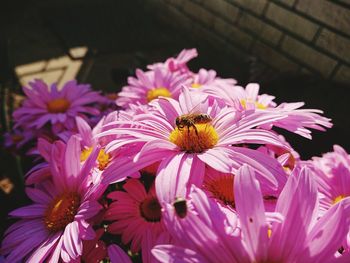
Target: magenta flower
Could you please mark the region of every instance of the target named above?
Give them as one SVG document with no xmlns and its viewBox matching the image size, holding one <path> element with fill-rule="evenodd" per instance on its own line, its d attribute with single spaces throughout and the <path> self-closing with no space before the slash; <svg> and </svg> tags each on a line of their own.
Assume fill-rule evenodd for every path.
<svg viewBox="0 0 350 263">
<path fill-rule="evenodd" d="M 4 144 L 5 148 L 19 150 L 29 142 L 34 139 L 35 136 L 33 132 L 28 130 L 23 131 L 19 129 L 14 129 L 13 131 L 5 133 L 4 136 Z"/>
<path fill-rule="evenodd" d="M 153 71 L 149 71 L 145 72 L 139 69 L 136 70 L 136 77 L 138 78 L 130 77 L 128 79 L 128 86 L 124 86 L 122 90 L 118 95 L 118 97 L 116 101 L 117 105 L 125 108 L 129 108 L 131 104 L 146 104 L 159 97 L 168 97 L 172 98 L 177 99 L 181 90 L 182 86 L 188 78 L 186 75 L 182 75 L 174 74 L 168 70 L 157 68 Z"/>
<path fill-rule="evenodd" d="M 55 134 L 65 129 L 72 130 L 75 126 L 75 117 L 77 116 L 98 115 L 100 111 L 88 105 L 100 100 L 101 98 L 98 92 L 91 91 L 90 85 L 83 84 L 79 84 L 75 81 L 69 81 L 59 91 L 55 83 L 50 87 L 42 81 L 37 79 L 33 82 L 29 83 L 30 87 L 23 87 L 23 90 L 27 97 L 23 103 L 23 105 L 13 113 L 14 120 L 16 121 L 16 127 L 21 127 L 25 129 L 41 129 L 45 124 L 50 124 Z"/>
<path fill-rule="evenodd" d="M 185 89 L 179 98 L 179 102 L 169 98 L 162 98 L 151 103 L 154 108 L 153 113 L 138 114 L 130 121 L 116 121 L 109 124 L 114 126 L 118 123 L 124 127 L 116 127 L 101 133 L 99 136 L 114 135 L 124 135 L 108 143 L 106 148 L 107 152 L 113 151 L 123 146 L 135 149 L 140 152 L 135 156 L 121 156 L 115 159 L 104 172 L 104 183 L 116 182 L 156 162 L 160 162 L 159 171 L 156 181 L 157 196 L 162 200 L 184 195 L 186 186 L 190 182 L 202 185 L 205 164 L 223 173 L 235 173 L 242 163 L 249 163 L 261 173 L 259 173 L 272 188 L 277 188 L 280 182 L 285 181 L 285 175 L 277 163 L 266 161 L 265 155 L 253 150 L 237 147 L 232 147 L 232 145 L 244 143 L 271 144 L 282 147 L 286 147 L 273 132 L 260 129 L 255 129 L 255 127 L 271 121 L 271 117 L 276 120 L 282 117 L 276 112 L 274 116 L 260 112 L 245 116 L 237 112 L 232 108 L 218 106 L 220 102 L 209 105 L 207 96 Z M 207 121 L 186 125 L 186 118 L 199 104 L 199 108 L 195 116 L 203 116 Z M 185 124 L 181 124 L 179 120 L 184 120 Z M 179 123 L 175 124 L 177 117 Z"/>
<path fill-rule="evenodd" d="M 274 120 L 269 123 L 266 123 L 263 127 L 268 129 L 274 126 L 284 129 L 302 136 L 311 139 L 311 132 L 309 128 L 324 131 L 324 127 L 331 128 L 332 126 L 331 120 L 320 115 L 320 114 L 324 113 L 320 110 L 314 109 L 300 109 L 304 104 L 303 102 L 291 103 L 284 103 L 277 105 L 273 100 L 275 97 L 265 94 L 259 95 L 259 85 L 255 83 L 249 83 L 244 90 L 244 88 L 236 85 L 234 88 L 227 86 L 223 86 L 219 89 L 212 87 L 207 87 L 202 91 L 213 96 L 218 97 L 224 100 L 228 105 L 233 107 L 240 111 L 264 111 L 268 113 L 273 113 L 277 112 L 287 117 L 278 120 Z"/>
<path fill-rule="evenodd" d="M 155 193 L 154 184 L 147 193 L 144 186 L 138 179 L 130 179 L 123 185 L 124 191 L 115 191 L 108 194 L 108 198 L 113 200 L 105 215 L 106 220 L 115 221 L 109 225 L 108 232 L 117 235 L 121 235 L 123 244 L 131 243 L 131 251 L 134 253 L 142 251 L 142 257 L 144 263 L 150 262 L 150 250 L 154 245 L 160 234 L 165 231 L 162 224 L 161 213 L 161 207 Z"/>
<path fill-rule="evenodd" d="M 298 174 L 291 175 L 278 200 L 275 213 L 271 214 L 266 213 L 264 209 L 262 194 L 253 170 L 248 166 L 244 165 L 237 174 L 234 188 L 239 222 L 230 221 L 226 214 L 221 211 L 215 202 L 211 200 L 199 189 L 193 186 L 190 200 L 178 201 L 171 204 L 167 204 L 164 218 L 166 226 L 174 237 L 182 245 L 160 245 L 153 248 L 153 253 L 160 262 L 167 262 L 171 258 L 174 262 L 181 258 L 195 262 L 346 262 L 350 258 L 349 254 L 341 255 L 336 252 L 341 246 L 349 228 L 350 199 L 345 199 L 334 206 L 321 218 L 317 220 L 318 201 L 317 196 L 317 186 L 310 171 L 306 167 Z"/>
<path fill-rule="evenodd" d="M 91 172 L 98 154 L 98 148 L 94 150 L 84 164 L 81 167 L 80 160 L 80 143 L 77 137 L 73 136 L 68 142 L 64 152 L 63 158 L 52 158 L 49 164 L 52 179 L 44 181 L 35 188 L 27 188 L 26 192 L 34 204 L 17 209 L 9 214 L 14 217 L 21 218 L 21 220 L 11 226 L 6 232 L 1 247 L 2 254 L 7 255 L 5 259 L 9 262 L 17 262 L 26 259 L 27 262 L 42 262 L 46 260 L 53 262 L 59 262 L 61 258 L 65 262 L 70 262 L 82 255 L 82 240 L 86 240 L 94 238 L 94 232 L 89 222 L 90 219 L 97 214 L 102 207 L 97 201 L 105 189 L 104 185 L 98 184 L 93 184 L 91 180 Z M 52 147 L 51 155 L 55 156 L 59 150 L 55 143 Z"/>
<path fill-rule="evenodd" d="M 164 63 L 156 63 L 152 65 L 149 65 L 147 68 L 151 70 L 155 70 L 157 68 L 161 68 L 171 71 L 169 72 L 189 73 L 190 71 L 187 66 L 187 63 L 194 58 L 198 56 L 197 50 L 195 49 L 183 49 L 176 58 L 171 57 L 167 59 Z"/>
</svg>

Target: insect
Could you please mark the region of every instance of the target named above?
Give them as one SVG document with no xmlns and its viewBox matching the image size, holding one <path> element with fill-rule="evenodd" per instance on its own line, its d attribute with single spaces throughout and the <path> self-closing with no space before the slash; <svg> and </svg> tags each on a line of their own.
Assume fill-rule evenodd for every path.
<svg viewBox="0 0 350 263">
<path fill-rule="evenodd" d="M 179 130 L 181 130 L 185 127 L 187 127 L 188 131 L 189 134 L 190 130 L 190 127 L 193 127 L 195 131 L 197 136 L 198 136 L 198 131 L 195 125 L 196 124 L 204 124 L 209 123 L 213 120 L 212 119 L 208 114 L 200 114 L 190 113 L 177 117 L 176 120 L 176 125 Z"/>
<path fill-rule="evenodd" d="M 187 207 L 186 200 L 182 198 L 177 198 L 173 204 L 173 205 L 175 209 L 176 214 L 181 218 L 184 218 L 187 214 Z"/>
</svg>

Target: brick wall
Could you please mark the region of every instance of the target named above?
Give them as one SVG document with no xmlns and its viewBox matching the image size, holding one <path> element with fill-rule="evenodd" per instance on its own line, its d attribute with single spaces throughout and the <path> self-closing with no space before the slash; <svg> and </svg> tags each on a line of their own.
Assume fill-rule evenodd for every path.
<svg viewBox="0 0 350 263">
<path fill-rule="evenodd" d="M 350 0 L 150 0 L 161 19 L 178 27 L 185 30 L 195 38 L 205 38 L 208 42 L 232 52 L 238 56 L 255 56 L 264 64 L 276 70 L 284 72 L 305 73 L 320 75 L 326 78 L 350 84 Z"/>
</svg>

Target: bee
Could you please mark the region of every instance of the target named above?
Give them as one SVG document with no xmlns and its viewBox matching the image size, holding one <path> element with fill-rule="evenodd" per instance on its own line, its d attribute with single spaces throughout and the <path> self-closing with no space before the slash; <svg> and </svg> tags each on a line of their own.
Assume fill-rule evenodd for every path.
<svg viewBox="0 0 350 263">
<path fill-rule="evenodd" d="M 177 117 L 176 120 L 176 125 L 179 130 L 181 130 L 185 127 L 187 127 L 188 131 L 189 134 L 190 130 L 190 127 L 193 127 L 197 136 L 198 136 L 198 131 L 195 125 L 196 124 L 204 124 L 209 123 L 213 120 L 212 119 L 208 114 L 200 114 L 190 113 Z"/>
</svg>

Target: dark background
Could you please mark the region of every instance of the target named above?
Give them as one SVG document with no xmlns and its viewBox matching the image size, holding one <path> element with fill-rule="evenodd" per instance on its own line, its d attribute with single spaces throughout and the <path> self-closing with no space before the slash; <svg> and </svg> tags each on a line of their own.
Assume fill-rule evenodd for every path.
<svg viewBox="0 0 350 263">
<path fill-rule="evenodd" d="M 197 48 L 200 56 L 190 63 L 190 68 L 195 71 L 202 67 L 215 69 L 220 77 L 233 77 L 242 85 L 252 82 L 259 82 L 261 86 L 261 93 L 267 93 L 276 96 L 276 102 L 287 102 L 304 101 L 307 108 L 323 109 L 325 116 L 333 119 L 334 127 L 326 132 L 313 132 L 313 141 L 297 136 L 286 134 L 292 145 L 304 159 L 332 150 L 333 144 L 341 144 L 349 153 L 350 143 L 348 137 L 350 133 L 349 107 L 350 93 L 349 85 L 334 83 L 317 76 L 288 74 L 276 72 L 266 68 L 253 56 L 239 59 L 210 43 L 204 38 L 194 38 L 179 28 L 165 24 L 158 19 L 158 11 L 147 5 L 147 1 L 136 0 L 128 1 L 110 0 L 94 1 L 90 0 L 60 1 L 2 1 L 0 9 L 0 79 L 2 102 L 13 102 L 12 98 L 8 98 L 9 94 L 21 94 L 21 89 L 13 69 L 17 66 L 41 60 L 45 60 L 69 54 L 69 48 L 85 45 L 89 50 L 82 67 L 77 77 L 79 81 L 91 83 L 94 89 L 103 90 L 107 92 L 118 92 L 125 83 L 127 76 L 132 75 L 136 67 L 144 69 L 147 64 L 163 60 L 176 54 L 184 48 Z M 7 152 L 1 147 L 0 179 L 9 178 L 14 187 L 8 194 L 0 189 L 0 236 L 10 221 L 6 220 L 8 211 L 27 203 L 22 181 L 17 167 L 19 162 L 14 155 Z M 31 160 L 21 160 L 25 167 L 24 172 L 33 164 Z M 6 124 L 2 114 L 2 132 L 5 132 Z"/>
</svg>

